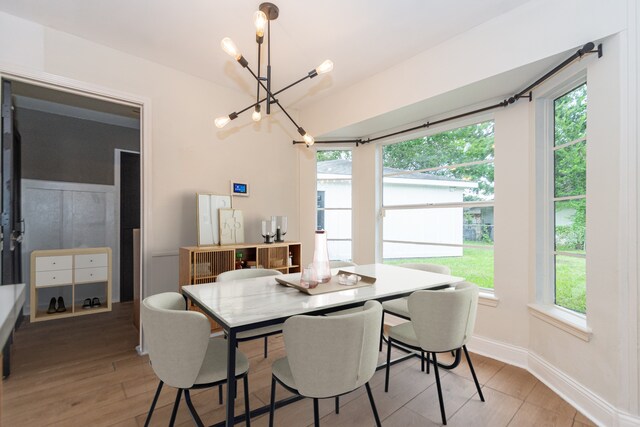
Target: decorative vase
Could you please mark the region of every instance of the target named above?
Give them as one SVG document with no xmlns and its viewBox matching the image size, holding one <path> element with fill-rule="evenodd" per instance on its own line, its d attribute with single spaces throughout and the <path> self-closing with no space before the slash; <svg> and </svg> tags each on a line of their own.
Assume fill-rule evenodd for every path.
<svg viewBox="0 0 640 427">
<path fill-rule="evenodd" d="M 327 242 L 325 230 L 317 230 L 315 236 L 315 246 L 313 260 L 313 265 L 316 272 L 318 282 L 323 284 L 331 280 L 331 272 L 327 247 Z"/>
</svg>

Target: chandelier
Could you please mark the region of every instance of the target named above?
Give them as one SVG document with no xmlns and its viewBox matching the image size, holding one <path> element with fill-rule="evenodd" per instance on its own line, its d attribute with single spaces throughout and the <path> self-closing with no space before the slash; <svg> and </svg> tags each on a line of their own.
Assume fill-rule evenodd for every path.
<svg viewBox="0 0 640 427">
<path fill-rule="evenodd" d="M 264 102 L 266 114 L 271 114 L 271 104 L 276 104 L 294 125 L 308 147 L 314 144 L 314 138 L 301 127 L 296 122 L 283 107 L 275 96 L 303 81 L 331 71 L 334 63 L 330 60 L 325 61 L 313 70 L 309 71 L 307 75 L 277 91 L 273 92 L 271 86 L 272 76 L 270 56 L 271 49 L 270 44 L 270 22 L 278 18 L 279 10 L 275 4 L 266 2 L 259 5 L 259 10 L 254 15 L 254 24 L 256 28 L 256 41 L 258 45 L 257 74 L 250 68 L 248 62 L 231 39 L 226 36 L 221 42 L 222 49 L 236 60 L 241 66 L 249 71 L 256 81 L 256 102 L 239 111 L 215 119 L 215 127 L 222 128 L 232 120 L 236 119 L 243 112 L 253 109 L 252 119 L 258 123 L 262 117 L 262 106 Z M 260 74 L 261 49 L 264 38 L 265 28 L 267 32 L 267 64 L 265 77 Z M 265 91 L 265 96 L 261 99 L 261 89 Z"/>
</svg>

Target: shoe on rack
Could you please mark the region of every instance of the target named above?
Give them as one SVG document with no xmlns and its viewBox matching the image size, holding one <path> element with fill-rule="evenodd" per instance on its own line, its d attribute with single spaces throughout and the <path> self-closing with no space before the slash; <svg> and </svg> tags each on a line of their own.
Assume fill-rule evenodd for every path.
<svg viewBox="0 0 640 427">
<path fill-rule="evenodd" d="M 92 307 L 100 307 L 101 305 L 100 299 L 98 297 L 94 297 L 92 301 L 91 302 Z"/>
<path fill-rule="evenodd" d="M 52 298 L 51 298 L 49 306 L 47 310 L 47 314 L 51 314 L 56 312 L 56 298 L 54 297 Z"/>
<path fill-rule="evenodd" d="M 63 298 L 60 296 L 57 301 L 57 307 L 56 312 L 65 312 L 66 310 L 66 309 Z"/>
<path fill-rule="evenodd" d="M 92 302 L 90 298 L 86 298 L 83 303 L 82 308 L 85 309 L 90 309 L 92 306 Z"/>
</svg>

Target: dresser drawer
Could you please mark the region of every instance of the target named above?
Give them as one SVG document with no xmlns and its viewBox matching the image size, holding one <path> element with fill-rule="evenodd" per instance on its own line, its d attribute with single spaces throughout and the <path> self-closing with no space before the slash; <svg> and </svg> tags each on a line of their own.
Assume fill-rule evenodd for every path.
<svg viewBox="0 0 640 427">
<path fill-rule="evenodd" d="M 35 286 L 40 287 L 57 286 L 71 284 L 72 282 L 72 270 L 68 269 L 69 270 L 45 271 L 36 271 L 35 279 L 36 281 Z"/>
<path fill-rule="evenodd" d="M 54 256 L 36 257 L 35 264 L 35 270 L 38 272 L 43 271 L 66 270 L 70 270 L 72 267 L 72 255 L 67 255 L 65 256 Z"/>
<path fill-rule="evenodd" d="M 75 283 L 81 283 L 102 282 L 107 281 L 108 277 L 108 267 L 95 267 L 93 268 L 87 268 L 75 269 Z"/>
<path fill-rule="evenodd" d="M 75 268 L 108 267 L 108 257 L 106 253 L 99 253 L 97 254 L 84 254 L 75 256 Z"/>
</svg>

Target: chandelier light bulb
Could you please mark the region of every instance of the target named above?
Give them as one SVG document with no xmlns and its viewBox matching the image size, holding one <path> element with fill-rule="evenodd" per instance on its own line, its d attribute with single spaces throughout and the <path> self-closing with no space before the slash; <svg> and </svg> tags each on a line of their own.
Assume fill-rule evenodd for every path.
<svg viewBox="0 0 640 427">
<path fill-rule="evenodd" d="M 303 134 L 303 139 L 308 147 L 312 146 L 313 145 L 315 141 L 313 137 L 307 133 L 306 132 L 304 136 Z"/>
<path fill-rule="evenodd" d="M 215 119 L 214 122 L 217 128 L 221 128 L 220 129 L 227 125 L 231 120 L 229 116 L 222 116 Z"/>
<path fill-rule="evenodd" d="M 228 37 L 226 37 L 222 39 L 221 44 L 222 49 L 228 54 L 233 57 L 237 60 L 241 60 L 240 59 L 242 56 L 234 42 Z"/>
<path fill-rule="evenodd" d="M 315 70 L 316 71 L 318 75 L 326 73 L 332 71 L 333 67 L 333 62 L 330 60 L 325 60 L 323 63 L 318 66 Z"/>
<path fill-rule="evenodd" d="M 254 24 L 256 28 L 256 36 L 260 37 L 260 38 L 264 36 L 264 32 L 267 25 L 267 17 L 265 13 L 261 11 L 257 11 L 254 15 Z"/>
<path fill-rule="evenodd" d="M 252 114 L 252 117 L 253 121 L 258 122 L 261 120 L 261 110 L 259 105 L 257 105 L 254 110 Z"/>
</svg>

